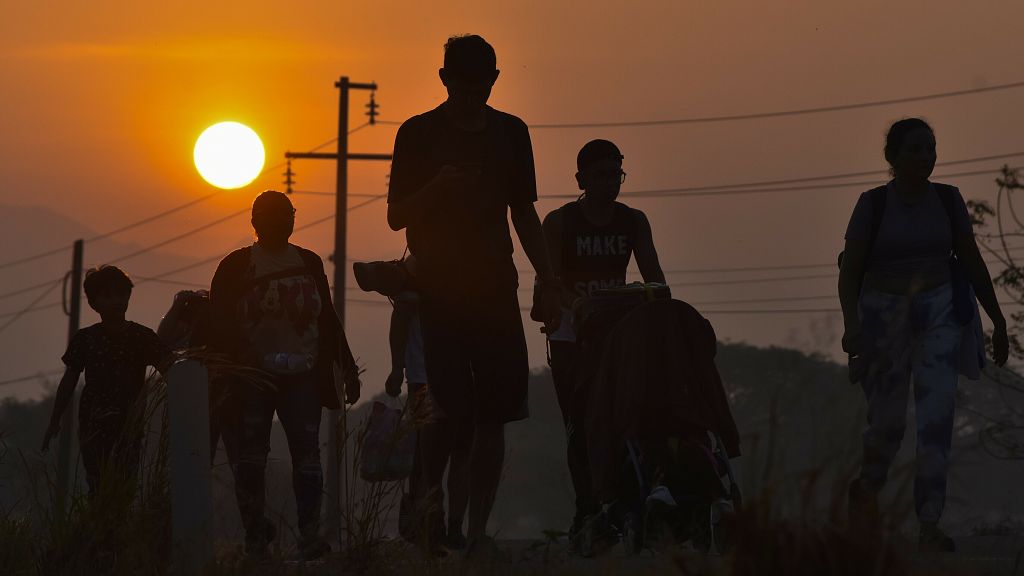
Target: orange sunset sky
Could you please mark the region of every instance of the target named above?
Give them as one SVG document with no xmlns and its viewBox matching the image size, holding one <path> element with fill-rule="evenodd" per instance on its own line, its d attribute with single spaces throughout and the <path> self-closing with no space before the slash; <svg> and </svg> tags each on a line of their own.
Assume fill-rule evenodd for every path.
<svg viewBox="0 0 1024 576">
<path fill-rule="evenodd" d="M 1020 2 L 613 1 L 423 2 L 372 1 L 120 2 L 5 2 L 0 28 L 0 295 L 59 279 L 69 267 L 71 241 L 115 229 L 213 192 L 192 166 L 192 147 L 202 129 L 220 120 L 237 120 L 258 131 L 267 149 L 267 170 L 254 183 L 110 238 L 85 244 L 86 265 L 103 264 L 246 208 L 259 190 L 281 186 L 285 150 L 306 151 L 337 134 L 337 77 L 378 84 L 382 119 L 398 121 L 438 105 L 445 95 L 437 76 L 444 40 L 454 33 L 480 33 L 494 45 L 502 72 L 490 103 L 533 124 L 655 120 L 793 110 L 957 91 L 1024 81 L 1024 46 L 1019 39 L 1024 7 Z M 631 191 L 770 181 L 885 169 L 881 145 L 887 125 L 902 116 L 923 115 L 936 129 L 940 162 L 1024 152 L 1024 87 L 896 105 L 765 119 L 644 127 L 532 129 L 540 195 L 572 194 L 575 153 L 586 140 L 602 136 L 620 144 L 628 177 L 621 200 L 647 211 L 674 295 L 706 310 L 721 338 L 837 355 L 840 315 L 826 312 L 778 313 L 783 310 L 838 308 L 833 263 L 857 194 L 870 186 L 815 187 L 815 181 L 774 193 L 630 199 Z M 68 323 L 59 306 L 60 287 L 47 286 L 0 299 L 0 365 L 0 381 L 58 370 Z M 252 238 L 244 215 L 117 264 L 136 277 L 153 276 L 226 253 Z M 378 296 L 351 291 L 348 308 L 347 329 L 353 349 L 366 367 L 367 393 L 381 391 L 387 371 L 386 334 L 389 310 Z M 401 256 L 405 235 L 388 230 L 383 201 L 350 213 L 349 258 L 389 259 Z M 128 318 L 155 327 L 177 289 L 210 282 L 215 262 L 172 275 L 136 287 Z M 386 193 L 387 163 L 352 163 L 349 191 L 365 195 Z M 334 191 L 334 165 L 323 161 L 296 161 L 297 190 Z M 396 128 L 382 125 L 352 134 L 352 152 L 390 152 Z M 333 228 L 327 223 L 298 232 L 292 240 L 327 257 L 331 252 Z M 332 214 L 331 197 L 296 195 L 297 225 Z M 947 177 L 969 198 L 993 198 L 993 174 Z M 1023 156 L 936 168 L 936 176 L 1024 162 Z M 0 396 L 36 396 L 44 389 L 37 379 L 0 386 Z M 544 345 L 535 323 L 527 322 L 532 366 L 544 365 Z M 362 124 L 367 93 L 353 92 L 351 127 Z M 5 263 L 65 245 L 68 251 L 14 267 Z M 772 271 L 694 271 L 708 268 L 796 266 Z M 542 216 L 565 200 L 542 198 L 537 207 Z M 885 181 L 882 173 L 826 183 Z M 35 301 L 42 309 L 8 321 Z M 98 319 L 88 310 L 83 326 Z M 529 267 L 517 248 L 519 267 Z"/>
</svg>

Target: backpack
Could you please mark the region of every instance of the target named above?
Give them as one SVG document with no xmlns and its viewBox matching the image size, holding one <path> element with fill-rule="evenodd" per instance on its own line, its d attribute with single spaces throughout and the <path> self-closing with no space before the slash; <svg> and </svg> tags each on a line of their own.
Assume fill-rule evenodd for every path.
<svg viewBox="0 0 1024 576">
<path fill-rule="evenodd" d="M 946 184 L 932 183 L 945 211 L 950 227 L 954 247 L 949 260 L 953 293 L 954 314 L 961 325 L 967 325 L 972 321 L 976 312 L 975 296 L 965 269 L 956 254 L 956 249 L 958 234 L 953 222 L 955 211 L 955 187 Z M 871 202 L 872 212 L 872 219 L 867 252 L 870 257 L 879 232 L 887 201 L 887 184 L 872 189 L 867 192 Z M 840 252 L 837 260 L 841 269 L 844 252 Z"/>
<path fill-rule="evenodd" d="M 335 361 L 344 374 L 358 374 L 359 370 L 333 308 L 329 284 L 319 256 L 305 248 L 297 247 L 307 269 L 315 276 L 324 307 L 319 319 L 323 350 L 329 351 L 329 355 L 320 357 L 314 369 L 317 373 L 318 391 L 322 407 L 330 409 L 341 409 L 343 405 L 333 366 Z M 235 352 L 233 328 L 234 324 L 235 304 L 249 280 L 247 272 L 251 261 L 251 246 L 241 248 L 231 253 L 221 262 L 211 287 L 211 303 L 213 322 L 210 336 L 214 349 L 231 354 Z"/>
</svg>

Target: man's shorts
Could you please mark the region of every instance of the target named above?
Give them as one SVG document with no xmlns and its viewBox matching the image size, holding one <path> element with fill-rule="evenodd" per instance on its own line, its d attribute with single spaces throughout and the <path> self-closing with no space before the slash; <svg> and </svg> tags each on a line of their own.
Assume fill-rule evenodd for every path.
<svg viewBox="0 0 1024 576">
<path fill-rule="evenodd" d="M 529 374 L 528 356 L 517 292 L 511 290 L 483 295 L 476 294 L 469 297 L 421 291 L 420 316 L 427 376 L 433 398 L 446 416 L 461 420 L 470 419 L 476 424 L 504 423 L 524 419 L 528 416 L 527 393 Z"/>
</svg>

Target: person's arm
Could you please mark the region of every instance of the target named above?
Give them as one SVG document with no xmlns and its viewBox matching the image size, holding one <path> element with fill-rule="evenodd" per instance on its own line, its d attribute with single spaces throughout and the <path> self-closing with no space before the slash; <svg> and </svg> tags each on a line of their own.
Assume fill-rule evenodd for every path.
<svg viewBox="0 0 1024 576">
<path fill-rule="evenodd" d="M 543 221 L 542 228 L 547 248 L 547 252 L 552 273 L 555 278 L 561 278 L 562 272 L 562 246 L 563 214 L 562 209 L 556 209 L 548 214 Z M 560 287 L 560 305 L 569 309 L 572 305 L 572 300 L 575 296 Z"/>
<path fill-rule="evenodd" d="M 236 352 L 235 347 L 234 328 L 235 320 L 233 315 L 237 290 L 234 286 L 233 276 L 237 267 L 233 264 L 237 253 L 232 253 L 223 259 L 219 264 L 211 281 L 210 296 L 210 313 L 209 348 L 213 351 L 233 356 Z"/>
<path fill-rule="evenodd" d="M 999 305 L 990 274 L 980 252 L 974 234 L 957 234 L 956 251 L 957 257 L 963 265 L 979 302 L 993 323 L 993 358 L 996 364 L 1002 366 L 1007 361 L 1009 350 L 1007 327 L 1007 323 Z"/>
<path fill-rule="evenodd" d="M 415 307 L 413 303 L 398 298 L 395 303 L 391 317 L 389 340 L 391 356 L 391 371 L 386 381 L 385 386 L 386 393 L 392 396 L 400 396 L 402 384 L 404 380 L 405 360 L 405 355 L 411 321 L 415 313 Z"/>
<path fill-rule="evenodd" d="M 64 413 L 72 399 L 81 373 L 80 369 L 68 367 L 65 372 L 58 386 L 53 409 L 48 427 L 45 433 L 41 449 L 44 452 L 48 451 L 50 441 L 60 431 L 60 422 Z"/>
<path fill-rule="evenodd" d="M 634 214 L 637 220 L 637 238 L 634 253 L 638 268 L 645 282 L 666 283 L 665 275 L 661 267 L 655 247 L 651 228 L 648 218 L 641 210 L 633 210 Z"/>
<path fill-rule="evenodd" d="M 552 267 L 543 229 L 540 220 L 533 203 L 520 203 L 510 206 L 511 219 L 524 251 L 542 282 L 554 279 L 555 275 Z"/>
<path fill-rule="evenodd" d="M 868 246 L 867 242 L 855 240 L 847 240 L 845 244 L 839 278 L 838 287 L 845 328 L 842 343 L 843 350 L 854 357 L 861 352 L 861 326 L 858 311 L 859 300 L 868 254 Z"/>
<path fill-rule="evenodd" d="M 543 291 L 542 301 L 546 318 L 545 322 L 545 332 L 550 333 L 558 329 L 561 318 L 561 299 L 559 282 L 553 271 L 543 229 L 538 215 L 532 202 L 515 203 L 510 206 L 511 219 L 524 251 L 534 268 Z"/>
<path fill-rule="evenodd" d="M 182 334 L 187 331 L 187 326 L 181 317 L 185 308 L 185 302 L 192 291 L 184 290 L 176 293 L 171 306 L 166 315 L 161 319 L 156 332 L 159 337 L 167 347 L 173 348 L 179 345 L 182 338 Z"/>
</svg>

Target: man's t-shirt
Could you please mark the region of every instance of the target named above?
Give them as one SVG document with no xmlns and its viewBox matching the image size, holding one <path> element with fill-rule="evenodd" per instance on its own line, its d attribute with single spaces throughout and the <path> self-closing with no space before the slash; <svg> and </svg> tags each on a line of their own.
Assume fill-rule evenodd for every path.
<svg viewBox="0 0 1024 576">
<path fill-rule="evenodd" d="M 894 191 L 890 182 L 885 192 L 887 198 L 882 218 L 867 264 L 866 276 L 882 279 L 949 281 L 950 276 L 949 259 L 953 246 L 953 227 L 963 237 L 973 236 L 973 230 L 964 200 L 957 189 L 953 194 L 953 213 L 948 215 L 939 195 L 932 185 L 930 193 L 914 204 L 904 203 Z M 851 216 L 845 238 L 849 240 L 869 242 L 872 228 L 873 211 L 871 194 L 864 192 L 860 197 Z"/>
<path fill-rule="evenodd" d="M 319 348 L 318 319 L 323 305 L 312 274 L 296 248 L 290 244 L 283 252 L 272 253 L 255 243 L 251 253 L 251 269 L 252 279 L 241 301 L 239 314 L 245 339 L 243 359 L 246 363 L 279 374 L 307 373 L 316 364 Z"/>
<path fill-rule="evenodd" d="M 144 388 L 147 366 L 161 366 L 169 359 L 170 352 L 153 330 L 129 320 L 122 327 L 114 329 L 99 323 L 79 330 L 72 338 L 62 360 L 68 368 L 85 372 L 85 383 L 80 402 L 81 425 L 90 431 L 104 426 L 104 422 L 119 426 Z"/>
<path fill-rule="evenodd" d="M 430 200 L 424 213 L 413 218 L 406 229 L 410 250 L 417 255 L 418 280 L 423 288 L 444 290 L 458 293 L 516 289 L 519 278 L 512 259 L 513 246 L 508 225 L 508 206 L 535 202 L 537 197 L 532 148 L 527 126 L 517 117 L 487 107 L 487 128 L 478 132 L 465 131 L 452 124 L 440 107 L 405 121 L 397 134 L 390 180 L 388 200 L 394 202 L 416 194 L 447 165 L 463 167 L 480 175 L 461 190 L 441 191 Z"/>
</svg>

